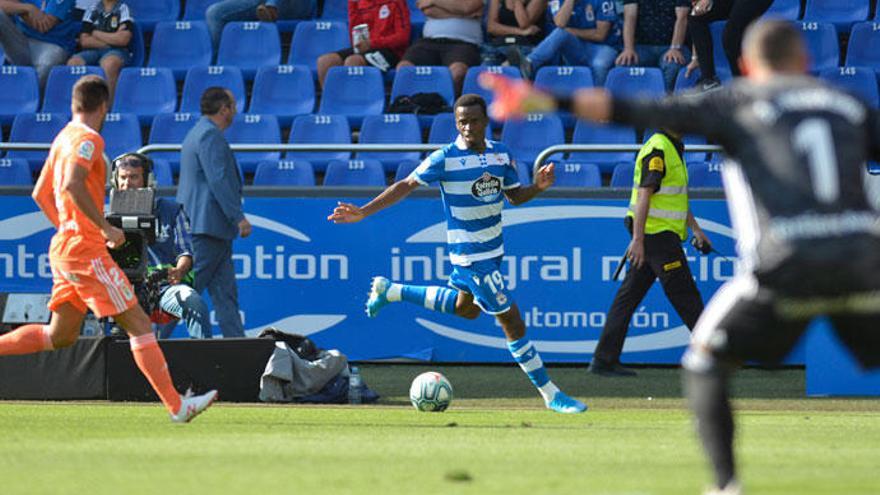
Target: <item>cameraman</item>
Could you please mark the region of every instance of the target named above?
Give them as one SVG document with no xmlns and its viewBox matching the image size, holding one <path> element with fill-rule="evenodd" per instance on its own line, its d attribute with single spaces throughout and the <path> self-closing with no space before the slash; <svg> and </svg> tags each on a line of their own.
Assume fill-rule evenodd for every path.
<svg viewBox="0 0 880 495">
<path fill-rule="evenodd" d="M 152 320 L 160 324 L 160 338 L 168 338 L 176 325 L 175 321 L 162 325 L 169 315 L 186 321 L 187 329 L 191 338 L 212 338 L 212 330 L 207 306 L 201 297 L 192 287 L 192 278 L 191 269 L 193 264 L 191 238 L 189 222 L 180 204 L 170 199 L 157 197 L 153 211 L 157 224 L 157 234 L 155 242 L 148 246 L 148 271 L 167 269 L 167 278 L 160 285 L 158 307 L 151 315 Z M 152 162 L 147 156 L 137 153 L 128 153 L 114 159 L 111 180 L 111 186 L 120 191 L 149 187 L 148 179 L 152 171 Z"/>
</svg>

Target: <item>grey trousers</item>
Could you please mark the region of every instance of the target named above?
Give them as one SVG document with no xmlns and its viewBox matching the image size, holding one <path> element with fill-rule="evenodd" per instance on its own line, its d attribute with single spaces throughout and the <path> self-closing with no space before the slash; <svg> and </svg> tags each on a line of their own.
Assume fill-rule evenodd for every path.
<svg viewBox="0 0 880 495">
<path fill-rule="evenodd" d="M 64 48 L 55 44 L 30 38 L 20 31 L 11 16 L 0 10 L 0 41 L 7 58 L 13 65 L 30 66 L 34 67 L 39 78 L 40 87 L 43 88 L 52 67 L 66 63 L 70 55 Z"/>
</svg>

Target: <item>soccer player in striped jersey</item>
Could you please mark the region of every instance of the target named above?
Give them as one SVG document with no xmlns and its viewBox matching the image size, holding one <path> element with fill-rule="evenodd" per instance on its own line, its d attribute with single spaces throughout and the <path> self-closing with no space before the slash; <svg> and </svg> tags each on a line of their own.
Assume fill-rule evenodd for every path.
<svg viewBox="0 0 880 495">
<path fill-rule="evenodd" d="M 548 408 L 561 413 L 578 413 L 586 410 L 585 404 L 562 393 L 551 380 L 534 345 L 525 336 L 526 329 L 517 306 L 505 284 L 500 269 L 503 253 L 501 213 L 505 196 L 514 205 L 525 203 L 552 185 L 555 178 L 553 164 L 546 165 L 537 171 L 533 186 L 521 187 L 514 164 L 506 145 L 485 139 L 489 121 L 485 102 L 479 95 L 467 94 L 461 96 L 454 104 L 456 126 L 460 134 L 456 141 L 433 153 L 420 164 L 409 177 L 395 183 L 363 207 L 340 202 L 328 219 L 336 223 L 355 223 L 400 201 L 421 185 L 439 181 L 447 220 L 447 237 L 453 270 L 449 280 L 449 287 L 394 284 L 384 276 L 374 278 L 366 309 L 369 316 L 374 317 L 383 306 L 393 302 L 406 301 L 437 311 L 474 319 L 481 311 L 496 317 L 506 336 L 511 354 L 541 394 Z"/>
</svg>

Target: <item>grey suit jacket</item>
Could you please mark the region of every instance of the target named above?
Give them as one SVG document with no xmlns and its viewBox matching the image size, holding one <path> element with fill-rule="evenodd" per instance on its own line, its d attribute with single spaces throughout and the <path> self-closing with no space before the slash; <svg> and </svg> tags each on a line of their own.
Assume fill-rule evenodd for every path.
<svg viewBox="0 0 880 495">
<path fill-rule="evenodd" d="M 221 130 L 209 119 L 203 116 L 189 132 L 185 138 L 182 145 L 179 181 L 176 199 L 183 207 L 190 220 L 192 233 L 232 240 L 239 234 L 238 224 L 244 217 L 242 209 L 242 184 L 236 160 Z"/>
</svg>

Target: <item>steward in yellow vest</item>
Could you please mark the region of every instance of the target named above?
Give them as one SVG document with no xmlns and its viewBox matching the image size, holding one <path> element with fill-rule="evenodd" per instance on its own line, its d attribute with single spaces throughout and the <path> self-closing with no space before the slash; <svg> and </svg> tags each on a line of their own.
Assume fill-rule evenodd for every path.
<svg viewBox="0 0 880 495">
<path fill-rule="evenodd" d="M 630 266 L 608 313 L 605 325 L 589 369 L 592 373 L 604 376 L 634 376 L 636 372 L 622 366 L 619 360 L 632 315 L 656 279 L 660 279 L 665 293 L 688 328 L 692 330 L 703 308 L 703 303 L 689 268 L 681 243 L 686 239 L 689 226 L 699 245 L 708 245 L 709 241 L 690 212 L 687 192 L 688 180 L 686 165 L 682 157 L 684 149 L 679 136 L 669 131 L 653 134 L 643 146 L 636 159 L 632 191 L 626 224 L 633 237 L 627 251 Z"/>
</svg>

